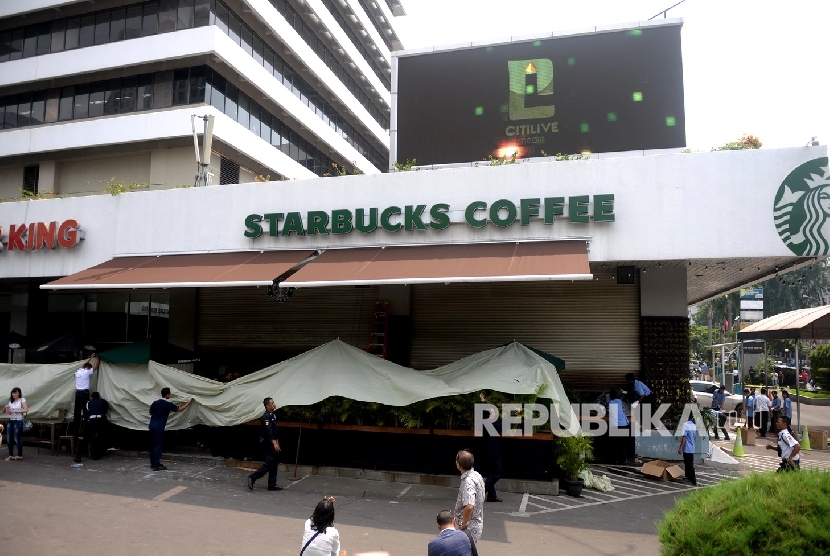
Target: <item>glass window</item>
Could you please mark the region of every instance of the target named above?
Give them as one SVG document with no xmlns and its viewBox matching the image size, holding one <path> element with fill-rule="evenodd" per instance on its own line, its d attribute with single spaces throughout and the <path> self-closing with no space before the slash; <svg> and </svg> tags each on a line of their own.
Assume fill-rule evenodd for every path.
<svg viewBox="0 0 830 556">
<path fill-rule="evenodd" d="M 126 25 L 126 8 L 117 8 L 112 10 L 109 42 L 116 42 L 125 39 Z"/>
<path fill-rule="evenodd" d="M 211 24 L 211 0 L 195 0 L 194 7 L 194 27 L 201 27 Z"/>
<path fill-rule="evenodd" d="M 10 30 L 0 32 L 0 62 L 4 62 L 9 60 L 9 58 L 11 47 L 11 40 L 12 34 Z"/>
<path fill-rule="evenodd" d="M 32 96 L 32 105 L 30 117 L 31 123 L 33 125 L 41 124 L 44 122 L 45 96 L 45 91 L 34 92 Z"/>
<path fill-rule="evenodd" d="M 288 131 L 287 136 L 288 134 L 289 148 L 287 153 L 292 159 L 297 160 L 299 159 L 299 152 L 298 137 L 297 133 L 291 130 L 286 130 Z"/>
<path fill-rule="evenodd" d="M 4 129 L 11 129 L 17 127 L 17 96 L 12 95 L 5 98 L 5 108 Z"/>
<path fill-rule="evenodd" d="M 274 53 L 267 45 L 264 47 L 263 58 L 263 66 L 269 74 L 274 74 Z"/>
<path fill-rule="evenodd" d="M 62 121 L 71 120 L 73 115 L 74 97 L 75 89 L 72 85 L 68 87 L 63 87 L 61 90 L 59 108 L 59 120 Z"/>
<path fill-rule="evenodd" d="M 172 93 L 173 71 L 163 71 L 155 74 L 154 87 L 154 108 L 157 109 L 170 107 L 172 103 Z"/>
<path fill-rule="evenodd" d="M 280 148 L 282 139 L 281 134 L 281 123 L 276 117 L 272 117 L 271 122 L 271 128 L 272 132 L 271 135 L 271 144 L 277 148 Z"/>
<path fill-rule="evenodd" d="M 125 19 L 125 32 L 124 39 L 130 39 L 141 37 L 142 4 L 129 6 L 127 9 Z"/>
<path fill-rule="evenodd" d="M 49 294 L 47 300 L 47 313 L 81 313 L 84 309 L 84 298 L 83 294 Z"/>
<path fill-rule="evenodd" d="M 142 36 L 151 36 L 158 33 L 158 2 L 149 2 L 144 4 L 142 26 Z"/>
<path fill-rule="evenodd" d="M 155 343 L 164 344 L 168 342 L 169 334 L 169 318 L 170 294 L 163 294 L 153 293 L 151 296 L 149 319 L 149 335 Z"/>
<path fill-rule="evenodd" d="M 121 78 L 121 88 L 119 112 L 121 114 L 133 112 L 136 110 L 136 100 L 137 78 L 134 77 Z"/>
<path fill-rule="evenodd" d="M 284 74 L 285 66 L 283 60 L 275 53 L 274 57 L 273 68 L 273 74 L 277 81 L 284 84 Z"/>
<path fill-rule="evenodd" d="M 253 56 L 255 60 L 258 64 L 263 65 L 263 61 L 264 45 L 262 40 L 258 36 L 254 35 L 253 40 L 252 48 L 253 52 Z"/>
<path fill-rule="evenodd" d="M 286 64 L 283 68 L 283 83 L 292 93 L 294 89 L 293 84 L 294 74 L 290 67 Z"/>
<path fill-rule="evenodd" d="M 46 94 L 45 115 L 44 122 L 49 123 L 58 121 L 60 100 L 60 89 L 56 88 L 47 90 Z"/>
<path fill-rule="evenodd" d="M 86 336 L 99 343 L 106 342 L 125 342 L 127 334 L 127 315 L 129 296 L 125 293 L 99 293 L 95 294 L 87 294 L 86 299 L 85 330 Z"/>
<path fill-rule="evenodd" d="M 37 44 L 36 55 L 40 56 L 50 53 L 52 36 L 51 38 L 52 23 L 47 22 L 39 25 L 37 29 Z"/>
<path fill-rule="evenodd" d="M 36 55 L 38 32 L 37 27 L 33 26 L 27 26 L 25 29 L 22 58 L 32 57 Z"/>
<path fill-rule="evenodd" d="M 114 115 L 119 113 L 120 99 L 120 94 L 121 88 L 119 79 L 106 80 L 105 86 L 104 105 L 104 115 Z"/>
<path fill-rule="evenodd" d="M 205 78 L 207 69 L 204 65 L 196 68 L 191 68 L 190 73 L 190 86 L 189 103 L 193 104 L 206 101 L 206 89 Z"/>
<path fill-rule="evenodd" d="M 73 109 L 74 119 L 87 118 L 89 113 L 89 87 L 86 83 L 82 85 L 76 85 L 75 90 L 74 105 Z"/>
<path fill-rule="evenodd" d="M 58 19 L 60 20 L 53 21 L 51 25 L 51 34 L 49 51 L 53 53 L 63 51 L 65 39 L 66 23 L 66 19 Z"/>
<path fill-rule="evenodd" d="M 0 97 L 0 129 L 4 129 L 5 111 L 5 99 L 2 97 Z"/>
<path fill-rule="evenodd" d="M 211 90 L 210 101 L 211 105 L 218 109 L 220 111 L 224 113 L 225 107 L 225 92 L 226 88 L 225 83 L 225 79 L 221 76 L 214 72 L 211 72 Z"/>
<path fill-rule="evenodd" d="M 260 133 L 260 106 L 252 101 L 249 109 L 250 115 L 249 130 L 258 136 Z"/>
<path fill-rule="evenodd" d="M 146 293 L 129 293 L 129 310 L 127 334 L 127 342 L 144 341 L 147 337 L 149 324 L 150 302 L 150 294 Z"/>
<path fill-rule="evenodd" d="M 91 46 L 95 43 L 95 14 L 88 14 L 81 17 L 80 24 L 80 28 L 79 45 L 81 48 Z"/>
<path fill-rule="evenodd" d="M 237 109 L 239 97 L 239 92 L 236 87 L 228 83 L 226 84 L 225 103 L 225 108 L 224 113 L 236 122 L 237 119 Z"/>
<path fill-rule="evenodd" d="M 188 91 L 189 87 L 188 76 L 189 71 L 186 68 L 173 71 L 172 92 L 172 105 L 182 105 L 188 103 Z"/>
<path fill-rule="evenodd" d="M 110 19 L 110 10 L 103 10 L 105 11 L 97 12 L 95 19 L 95 31 L 94 44 L 97 45 L 105 44 L 109 42 Z"/>
<path fill-rule="evenodd" d="M 215 25 L 222 31 L 227 34 L 228 33 L 229 19 L 229 14 L 228 9 L 222 2 L 218 1 L 216 3 L 216 10 Z"/>
<path fill-rule="evenodd" d="M 158 32 L 161 33 L 172 32 L 176 30 L 177 11 L 178 5 L 178 0 L 159 0 L 158 18 Z"/>
<path fill-rule="evenodd" d="M 250 27 L 244 24 L 243 25 L 241 31 L 241 38 L 240 45 L 243 49 L 248 55 L 252 55 L 252 51 L 253 33 Z"/>
<path fill-rule="evenodd" d="M 241 21 L 233 12 L 229 12 L 229 27 L 228 34 L 231 39 L 238 44 L 240 43 L 240 37 L 242 25 Z"/>
<path fill-rule="evenodd" d="M 250 100 L 248 96 L 240 92 L 238 102 L 238 109 L 237 122 L 244 126 L 244 127 L 248 127 L 249 123 L 250 109 Z"/>
<path fill-rule="evenodd" d="M 30 117 L 32 94 L 30 93 L 26 93 L 18 95 L 17 119 L 18 127 L 22 127 L 31 125 Z"/>
<path fill-rule="evenodd" d="M 79 47 L 79 40 L 80 18 L 76 17 L 67 19 L 64 49 L 69 50 L 74 49 Z"/>
<path fill-rule="evenodd" d="M 194 4 L 193 0 L 178 0 L 178 13 L 177 30 L 181 30 L 193 28 L 194 24 Z"/>
<path fill-rule="evenodd" d="M 22 58 L 23 54 L 24 32 L 25 31 L 21 28 L 12 31 L 12 36 L 10 46 L 10 60 L 14 60 Z"/>
<path fill-rule="evenodd" d="M 153 74 L 146 74 L 138 76 L 136 99 L 136 110 L 139 111 L 152 109 L 153 105 L 153 82 L 154 78 Z"/>
<path fill-rule="evenodd" d="M 89 117 L 96 117 L 103 116 L 104 112 L 105 92 L 105 86 L 103 82 L 97 82 L 90 85 L 89 108 Z"/>
<path fill-rule="evenodd" d="M 260 137 L 265 141 L 270 143 L 271 139 L 271 129 L 270 124 L 271 116 L 263 109 L 261 112 Z"/>
</svg>

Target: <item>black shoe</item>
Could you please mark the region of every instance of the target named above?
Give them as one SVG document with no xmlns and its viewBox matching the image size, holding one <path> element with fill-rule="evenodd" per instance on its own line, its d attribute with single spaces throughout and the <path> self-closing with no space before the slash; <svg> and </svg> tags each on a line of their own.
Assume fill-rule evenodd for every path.
<svg viewBox="0 0 830 556">
<path fill-rule="evenodd" d="M 725 435 L 725 440 L 728 441 L 732 439 L 727 435 L 726 437 Z"/>
<path fill-rule="evenodd" d="M 488 497 L 486 498 L 486 502 L 502 502 L 503 500 L 499 497 L 495 496 L 497 497 Z"/>
<path fill-rule="evenodd" d="M 160 465 L 152 469 L 155 471 L 160 471 L 167 470 L 167 468 L 165 465 L 161 464 Z"/>
<path fill-rule="evenodd" d="M 82 462 L 81 458 L 74 458 L 73 461 L 75 463 L 82 463 Z"/>
<path fill-rule="evenodd" d="M 283 487 L 279 486 L 270 486 L 266 489 L 269 491 L 279 491 L 283 490 Z"/>
<path fill-rule="evenodd" d="M 248 489 L 252 491 L 254 487 L 254 484 L 255 480 L 252 476 L 248 476 L 247 479 L 247 483 Z"/>
<path fill-rule="evenodd" d="M 158 471 L 161 469 L 158 467 L 151 467 L 151 470 L 154 471 Z"/>
</svg>

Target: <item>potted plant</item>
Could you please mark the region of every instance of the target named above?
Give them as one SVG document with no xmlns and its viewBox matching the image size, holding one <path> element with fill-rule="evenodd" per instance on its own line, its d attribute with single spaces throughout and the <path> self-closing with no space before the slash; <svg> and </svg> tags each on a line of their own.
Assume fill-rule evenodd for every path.
<svg viewBox="0 0 830 556">
<path fill-rule="evenodd" d="M 564 483 L 568 494 L 575 497 L 580 496 L 583 486 L 583 481 L 578 474 L 587 467 L 587 463 L 593 456 L 592 438 L 581 434 L 576 435 L 562 436 L 557 438 L 558 453 L 556 462 L 564 474 Z"/>
</svg>

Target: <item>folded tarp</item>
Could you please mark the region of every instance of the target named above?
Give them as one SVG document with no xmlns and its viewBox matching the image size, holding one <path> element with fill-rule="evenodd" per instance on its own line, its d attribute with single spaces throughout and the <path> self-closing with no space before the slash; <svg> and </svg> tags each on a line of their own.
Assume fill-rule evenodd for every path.
<svg viewBox="0 0 830 556">
<path fill-rule="evenodd" d="M 197 401 L 186 412 L 171 415 L 167 429 L 183 429 L 198 424 L 213 426 L 230 426 L 243 423 L 262 416 L 264 397 L 273 397 L 278 407 L 310 405 L 332 396 L 396 406 L 404 406 L 421 400 L 491 389 L 514 394 L 539 394 L 563 405 L 560 418 L 563 424 L 571 422 L 568 401 L 555 368 L 551 363 L 521 344 L 516 343 L 479 353 L 432 371 L 416 371 L 376 357 L 339 340 L 335 340 L 293 358 L 224 384 L 153 362 L 145 365 L 116 364 L 102 361 L 93 385 L 110 404 L 110 420 L 118 425 L 135 430 L 146 429 L 149 421 L 148 406 L 158 398 L 162 387 L 171 387 L 173 403 L 183 403 L 192 396 Z M 13 386 L 21 387 L 30 407 L 30 417 L 34 420 L 50 418 L 60 409 L 71 410 L 74 398 L 73 372 L 80 364 L 68 365 L 0 365 L 0 392 L 10 391 Z"/>
</svg>

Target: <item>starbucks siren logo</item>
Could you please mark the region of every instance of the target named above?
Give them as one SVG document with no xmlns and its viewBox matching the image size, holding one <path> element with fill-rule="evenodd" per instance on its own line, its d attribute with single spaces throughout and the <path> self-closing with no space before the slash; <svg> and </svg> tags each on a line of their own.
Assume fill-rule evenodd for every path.
<svg viewBox="0 0 830 556">
<path fill-rule="evenodd" d="M 774 211 L 774 222 L 779 236 L 792 252 L 800 256 L 820 256 L 830 254 L 830 173 L 827 156 L 803 163 L 790 173 L 782 183 L 775 198 Z"/>
</svg>

